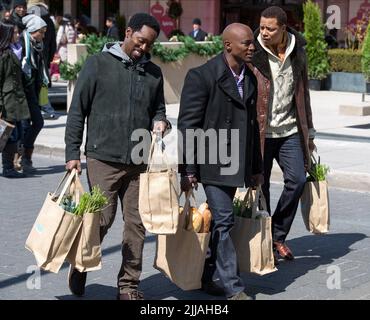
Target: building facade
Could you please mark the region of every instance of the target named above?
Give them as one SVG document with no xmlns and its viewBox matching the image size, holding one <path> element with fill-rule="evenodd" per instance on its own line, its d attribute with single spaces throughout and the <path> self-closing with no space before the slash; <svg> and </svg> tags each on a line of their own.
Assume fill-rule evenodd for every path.
<svg viewBox="0 0 370 320">
<path fill-rule="evenodd" d="M 145 12 L 150 13 L 155 16 L 160 21 L 163 32 L 162 39 L 163 41 L 171 30 L 179 28 L 187 35 L 192 29 L 192 20 L 196 17 L 201 19 L 202 23 L 202 29 L 209 33 L 218 34 L 228 24 L 234 22 L 241 22 L 250 25 L 253 29 L 257 28 L 261 11 L 265 8 L 272 5 L 279 5 L 288 13 L 288 24 L 298 29 L 303 29 L 303 15 L 302 4 L 305 0 L 176 0 L 181 2 L 183 10 L 181 17 L 176 21 L 170 18 L 167 13 L 168 9 L 167 0 L 54 0 L 48 0 L 51 13 L 55 15 L 61 15 L 64 13 L 68 13 L 75 17 L 79 17 L 83 16 L 88 22 L 99 30 L 103 30 L 106 16 L 123 15 L 128 19 L 133 14 L 137 12 Z M 370 16 L 370 0 L 316 0 L 323 12 L 323 18 L 325 21 L 330 17 L 332 13 L 327 13 L 328 8 L 333 9 L 329 6 L 335 5 L 339 8 L 340 22 L 339 20 L 340 28 L 338 35 L 339 39 L 343 37 L 345 28 L 350 24 L 364 15 Z"/>
</svg>

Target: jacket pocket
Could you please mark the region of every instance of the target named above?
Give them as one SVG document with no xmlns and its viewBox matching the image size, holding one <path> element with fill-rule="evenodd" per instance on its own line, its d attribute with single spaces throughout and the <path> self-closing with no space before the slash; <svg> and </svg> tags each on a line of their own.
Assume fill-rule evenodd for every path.
<svg viewBox="0 0 370 320">
<path fill-rule="evenodd" d="M 12 78 L 8 78 L 8 80 L 5 80 L 5 81 L 3 85 L 3 92 L 4 94 L 13 91 L 13 87 L 14 89 Z"/>
</svg>

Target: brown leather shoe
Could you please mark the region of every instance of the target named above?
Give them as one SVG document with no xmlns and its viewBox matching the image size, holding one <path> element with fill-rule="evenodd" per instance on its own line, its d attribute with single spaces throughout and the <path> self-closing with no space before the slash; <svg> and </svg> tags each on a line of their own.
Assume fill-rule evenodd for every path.
<svg viewBox="0 0 370 320">
<path fill-rule="evenodd" d="M 121 293 L 117 295 L 117 300 L 144 300 L 144 296 L 143 293 L 137 290 L 132 290 L 132 291 L 124 293 Z"/>
<path fill-rule="evenodd" d="M 287 260 L 293 260 L 294 258 L 294 256 L 292 252 L 288 246 L 284 243 L 275 241 L 274 243 L 274 247 L 275 249 L 281 257 Z"/>
</svg>

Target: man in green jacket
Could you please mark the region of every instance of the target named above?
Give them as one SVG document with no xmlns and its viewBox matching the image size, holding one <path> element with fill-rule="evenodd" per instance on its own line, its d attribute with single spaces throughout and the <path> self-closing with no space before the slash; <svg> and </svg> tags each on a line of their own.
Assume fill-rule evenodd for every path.
<svg viewBox="0 0 370 320">
<path fill-rule="evenodd" d="M 160 68 L 149 61 L 149 51 L 160 31 L 159 23 L 149 14 L 138 13 L 131 18 L 126 29 L 124 42 L 107 45 L 102 52 L 89 58 L 86 62 L 78 78 L 68 116 L 65 136 L 67 171 L 76 168 L 81 172 L 80 149 L 83 138 L 85 119 L 87 119 L 87 130 L 85 152 L 87 159 L 87 172 L 90 189 L 97 184 L 109 198 L 109 206 L 102 211 L 100 234 L 102 240 L 114 221 L 118 200 L 120 199 L 125 223 L 122 250 L 123 259 L 118 278 L 118 300 L 143 300 L 143 295 L 138 289 L 139 279 L 142 269 L 142 256 L 145 234 L 145 230 L 138 211 L 139 176 L 146 168 L 145 164 L 139 164 L 132 155 L 135 147 L 132 137 L 133 132 L 138 129 L 151 130 L 164 132 L 168 125 L 166 118 L 163 85 L 163 78 Z M 69 287 L 74 294 L 83 296 L 87 273 L 81 273 L 71 267 L 69 275 Z"/>
</svg>

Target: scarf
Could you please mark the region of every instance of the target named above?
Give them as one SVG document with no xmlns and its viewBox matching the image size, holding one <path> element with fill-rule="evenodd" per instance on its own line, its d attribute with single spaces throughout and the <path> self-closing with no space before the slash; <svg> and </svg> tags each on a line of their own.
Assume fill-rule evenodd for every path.
<svg viewBox="0 0 370 320">
<path fill-rule="evenodd" d="M 20 43 L 21 42 L 16 42 L 18 43 L 12 43 L 10 46 L 10 47 L 13 52 L 17 57 L 20 62 L 22 59 L 22 47 Z"/>
<path fill-rule="evenodd" d="M 23 32 L 25 43 L 25 55 L 22 61 L 22 67 L 23 71 L 28 79 L 32 79 L 32 70 L 37 70 L 43 84 L 43 85 L 47 86 L 49 82 L 47 73 L 43 57 L 43 48 L 44 50 L 43 42 L 38 42 L 30 36 L 32 35 L 26 31 Z"/>
<path fill-rule="evenodd" d="M 282 61 L 284 61 L 285 57 L 286 49 L 287 48 L 288 36 L 287 31 L 284 31 L 281 43 L 276 46 L 278 47 L 275 48 L 271 46 L 267 46 L 271 51 L 272 52 Z"/>
</svg>

